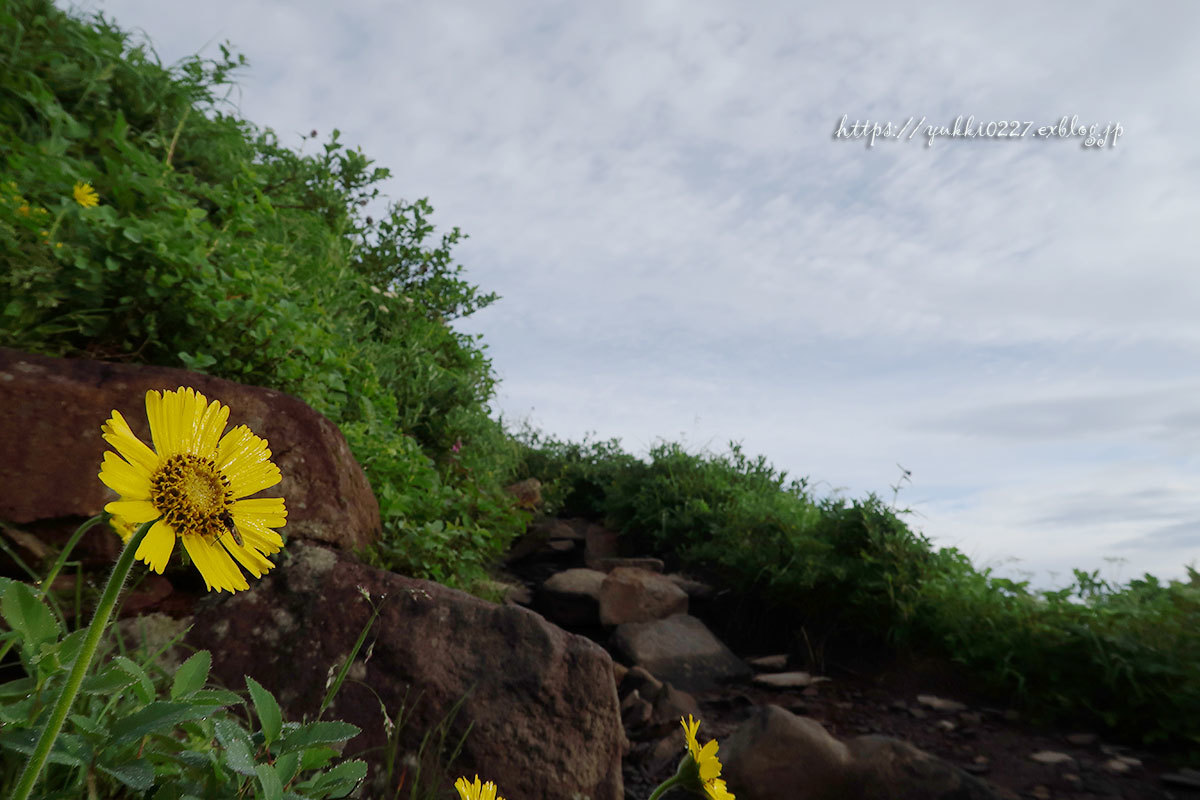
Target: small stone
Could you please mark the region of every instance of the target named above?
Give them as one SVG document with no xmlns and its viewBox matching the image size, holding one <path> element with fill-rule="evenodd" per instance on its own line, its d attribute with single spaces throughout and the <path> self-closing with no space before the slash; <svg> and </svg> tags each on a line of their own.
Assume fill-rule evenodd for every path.
<svg viewBox="0 0 1200 800">
<path fill-rule="evenodd" d="M 787 662 L 788 654 L 778 654 L 749 659 L 747 663 L 757 669 L 779 671 L 785 669 Z M 675 576 L 667 576 L 671 579 Z"/>
<path fill-rule="evenodd" d="M 983 718 L 982 713 L 976 712 L 964 712 L 959 714 L 959 718 L 964 724 L 977 725 L 982 724 Z"/>
<path fill-rule="evenodd" d="M 1049 788 L 1043 785 L 1036 785 L 1030 791 L 1030 795 L 1038 800 L 1050 800 L 1052 794 Z"/>
<path fill-rule="evenodd" d="M 1117 758 L 1113 758 L 1103 763 L 1102 767 L 1109 772 L 1115 774 L 1126 774 L 1132 770 L 1131 765 Z"/>
<path fill-rule="evenodd" d="M 1073 745 L 1083 747 L 1092 745 L 1097 742 L 1099 737 L 1093 733 L 1076 733 L 1065 736 L 1066 741 Z"/>
<path fill-rule="evenodd" d="M 924 719 L 928 717 L 928 713 L 923 709 L 914 707 L 909 709 L 909 713 L 915 718 L 920 719 Z"/>
<path fill-rule="evenodd" d="M 1142 760 L 1129 756 L 1120 755 L 1115 758 L 1132 768 L 1139 768 L 1143 766 Z"/>
<path fill-rule="evenodd" d="M 989 764 L 990 760 L 988 756 L 980 754 L 981 755 L 976 755 L 973 761 L 977 764 Z"/>
<path fill-rule="evenodd" d="M 795 672 L 787 672 L 755 675 L 751 682 L 756 684 L 776 688 L 802 688 L 831 680 L 827 677 L 813 676 L 809 672 L 797 671 Z"/>
<path fill-rule="evenodd" d="M 1071 786 L 1072 788 L 1077 790 L 1082 788 L 1084 783 L 1082 778 L 1078 774 L 1070 773 L 1065 773 L 1061 775 L 1062 780 Z"/>
<path fill-rule="evenodd" d="M 805 696 L 814 697 L 819 695 L 819 690 L 816 685 L 812 685 L 802 690 L 802 694 Z"/>
<path fill-rule="evenodd" d="M 917 695 L 918 702 L 935 710 L 947 712 L 957 712 L 964 711 L 968 708 L 965 704 L 931 695 Z"/>
<path fill-rule="evenodd" d="M 1033 753 L 1028 757 L 1032 760 L 1042 764 L 1053 765 L 1067 763 L 1074 763 L 1075 759 L 1068 754 L 1056 751 L 1052 751 L 1046 750 Z"/>
<path fill-rule="evenodd" d="M 1165 773 L 1160 776 L 1161 781 L 1168 785 L 1200 790 L 1200 773 L 1194 770 L 1184 769 L 1177 773 Z"/>
<path fill-rule="evenodd" d="M 909 710 L 907 704 L 900 700 L 896 700 L 890 704 L 889 708 L 895 711 L 903 712 L 907 712 Z"/>
<path fill-rule="evenodd" d="M 948 732 L 956 730 L 957 726 L 952 720 L 942 719 L 936 722 L 936 726 Z"/>
</svg>

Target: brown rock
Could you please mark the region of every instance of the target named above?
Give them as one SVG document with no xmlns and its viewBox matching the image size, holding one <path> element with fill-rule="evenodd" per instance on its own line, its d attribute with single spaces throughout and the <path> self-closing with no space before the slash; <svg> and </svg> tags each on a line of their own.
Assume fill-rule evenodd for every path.
<svg viewBox="0 0 1200 800">
<path fill-rule="evenodd" d="M 595 524 L 589 524 L 585 529 L 585 562 L 590 566 L 597 560 L 617 557 L 619 552 L 618 545 L 618 534 Z"/>
<path fill-rule="evenodd" d="M 642 666 L 656 677 L 687 691 L 708 689 L 720 681 L 745 677 L 750 674 L 749 668 L 709 631 L 700 620 L 685 614 L 678 614 L 662 620 L 640 623 L 626 623 L 616 627 L 612 640 L 614 648 L 630 662 Z"/>
<path fill-rule="evenodd" d="M 572 627 L 594 626 L 599 623 L 601 586 L 606 576 L 601 572 L 584 568 L 575 568 L 556 573 L 545 581 L 538 592 L 538 609 L 549 619 L 557 624 Z"/>
<path fill-rule="evenodd" d="M 667 574 L 667 578 L 688 594 L 689 598 L 700 599 L 704 599 L 710 597 L 714 591 L 713 587 L 707 584 L 678 573 Z"/>
<path fill-rule="evenodd" d="M 767 670 L 777 672 L 784 670 L 787 666 L 788 654 L 777 654 L 748 659 L 748 664 L 756 669 Z"/>
<path fill-rule="evenodd" d="M 115 408 L 123 414 L 136 434 L 150 441 L 145 409 L 145 392 L 188 386 L 230 407 L 229 427 L 243 423 L 268 441 L 283 482 L 255 496 L 284 496 L 289 518 L 281 533 L 286 537 L 321 541 L 349 549 L 367 546 L 377 537 L 381 526 L 378 505 L 365 476 L 336 425 L 300 401 L 285 394 L 180 369 L 45 357 L 0 347 L 0 518 L 19 524 L 93 516 L 116 496 L 96 478 L 106 445 L 99 430 Z"/>
<path fill-rule="evenodd" d="M 809 672 L 800 671 L 786 672 L 755 675 L 752 682 L 761 685 L 777 688 L 805 688 L 821 682 L 828 682 L 830 678 L 819 676 L 812 676 Z"/>
<path fill-rule="evenodd" d="M 832 800 L 851 796 L 842 793 L 851 756 L 847 747 L 832 736 L 816 720 L 795 715 L 777 706 L 769 705 L 756 710 L 750 718 L 719 744 L 718 753 L 729 788 L 739 800 L 776 800 L 785 796 L 792 800 Z"/>
<path fill-rule="evenodd" d="M 631 558 L 613 558 L 592 559 L 587 563 L 590 568 L 605 572 L 609 572 L 620 567 L 636 568 L 661 573 L 664 567 L 664 563 L 661 559 L 649 557 Z"/>
<path fill-rule="evenodd" d="M 619 567 L 609 572 L 601 583 L 599 595 L 599 612 L 601 624 L 611 626 L 632 622 L 645 622 L 665 618 L 675 614 L 686 613 L 688 608 L 688 594 L 660 574 L 637 568 Z"/>
<path fill-rule="evenodd" d="M 917 695 L 917 701 L 921 704 L 938 711 L 951 712 L 959 712 L 967 710 L 967 706 L 962 703 L 932 695 Z"/>
<path fill-rule="evenodd" d="M 542 505 L 543 501 L 541 495 L 541 482 L 536 478 L 529 478 L 517 482 L 505 487 L 505 491 L 514 496 L 519 507 L 528 510 L 534 510 Z"/>
<path fill-rule="evenodd" d="M 760 709 L 720 745 L 720 754 L 730 789 L 741 800 L 775 800 L 783 795 L 796 800 L 927 800 L 994 800 L 1000 796 L 990 785 L 906 743 L 883 736 L 861 736 L 842 744 L 814 720 L 797 716 L 777 706 L 767 706 Z"/>
<path fill-rule="evenodd" d="M 345 683 L 325 717 L 357 724 L 364 732 L 349 743 L 346 754 L 363 753 L 378 779 L 386 740 L 380 701 L 393 716 L 405 706 L 408 720 L 398 733 L 400 752 L 417 752 L 422 737 L 448 715 L 456 702 L 463 705 L 449 723 L 449 741 L 454 742 L 472 725 L 452 776 L 480 774 L 497 783 L 508 797 L 569 797 L 576 792 L 596 800 L 617 800 L 623 796 L 620 761 L 624 744 L 611 661 L 602 648 L 587 639 L 564 632 L 529 610 L 493 604 L 437 584 L 374 569 L 334 550 L 298 543 L 287 546 L 287 561 L 248 591 L 216 600 L 200 614 L 186 644 L 214 651 L 214 675 L 228 685 L 240 687 L 248 674 L 275 693 L 290 719 L 316 714 L 331 666 L 340 664 L 371 617 L 372 604 L 383 608 L 370 634 L 374 642 L 368 659 L 361 652 L 352 672 L 361 677 Z M 373 599 L 367 603 L 359 588 Z"/>
</svg>

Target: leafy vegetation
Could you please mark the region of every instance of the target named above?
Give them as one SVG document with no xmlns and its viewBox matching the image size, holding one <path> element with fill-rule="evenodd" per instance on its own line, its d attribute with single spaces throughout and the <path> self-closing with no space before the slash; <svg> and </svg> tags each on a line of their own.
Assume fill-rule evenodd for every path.
<svg viewBox="0 0 1200 800">
<path fill-rule="evenodd" d="M 862 500 L 814 496 L 805 479 L 789 481 L 762 457 L 750 459 L 735 444 L 727 455 L 691 454 L 675 444 L 660 444 L 642 461 L 622 451 L 617 442 L 562 442 L 526 431 L 526 470 L 547 482 L 547 495 L 561 508 L 610 522 L 642 552 L 652 552 L 727 589 L 727 606 L 732 609 L 723 638 L 761 647 L 776 644 L 817 662 L 864 652 L 913 652 L 937 654 L 961 663 L 997 695 L 1022 704 L 1034 718 L 1092 725 L 1185 752 L 1200 746 L 1200 576 L 1189 569 L 1190 582 L 1161 582 L 1149 575 L 1120 587 L 1078 570 L 1073 584 L 1055 591 L 1032 591 L 1028 585 L 978 570 L 955 548 L 936 549 L 901 519 L 903 512 L 872 496 Z"/>
<path fill-rule="evenodd" d="M 1149 576 L 1118 587 L 1078 571 L 1071 586 L 1048 593 L 977 569 L 954 548 L 938 550 L 904 522 L 903 512 L 877 499 L 818 498 L 805 479 L 790 480 L 760 456 L 692 454 L 664 443 L 642 460 L 614 442 L 562 442 L 531 432 L 513 438 L 490 413 L 496 379 L 483 342 L 451 326 L 497 299 L 468 282 L 451 254 L 462 232 L 435 233 L 429 202 L 391 203 L 378 220 L 366 212 L 389 173 L 332 134 L 318 146 L 314 134 L 292 148 L 236 115 L 226 97 L 243 59 L 222 47 L 220 59 L 191 58 L 170 69 L 104 17 L 75 20 L 44 0 L 11 0 L 0 11 L 0 344 L 36 352 L 186 367 L 295 394 L 337 423 L 372 482 L 385 524 L 382 540 L 369 556 L 378 565 L 464 587 L 476 585 L 529 517 L 500 487 L 529 475 L 542 479 L 548 511 L 608 520 L 638 552 L 652 552 L 731 589 L 725 602 L 742 624 L 726 636 L 778 641 L 817 662 L 848 651 L 933 652 L 955 660 L 1038 715 L 1103 726 L 1183 751 L 1200 745 L 1200 579 L 1165 584 Z M 110 659 L 85 699 L 51 764 L 50 781 L 71 797 L 81 784 L 132 793 L 145 777 L 128 759 L 135 743 L 174 785 L 271 794 L 261 763 L 273 761 L 280 783 L 318 795 L 336 769 L 322 754 L 277 750 L 292 732 L 250 686 L 254 714 L 240 696 L 203 689 L 202 657 L 187 669 L 186 692 L 153 671 L 152 661 L 127 655 Z M 23 675 L 0 687 L 0 776 L 11 776 L 75 637 L 30 589 L 3 584 L 4 647 L 20 655 Z M 175 720 L 104 749 L 97 745 L 159 712 Z M 78 182 L 91 182 L 101 202 L 85 208 L 72 195 Z M 215 756 L 201 742 L 221 744 Z"/>
<path fill-rule="evenodd" d="M 484 567 L 523 527 L 525 519 L 500 488 L 516 453 L 487 409 L 496 381 L 483 344 L 449 325 L 496 300 L 465 280 L 451 253 L 462 232 L 435 235 L 429 202 L 392 203 L 378 221 L 365 212 L 389 172 L 340 142 L 337 130 L 311 154 L 282 146 L 275 135 L 235 116 L 224 98 L 243 59 L 224 47 L 216 61 L 194 57 L 166 70 L 148 50 L 101 16 L 89 21 L 71 19 L 44 0 L 20 0 L 0 8 L 0 149 L 5 155 L 0 214 L 0 344 L 50 355 L 77 355 L 183 367 L 295 394 L 338 424 L 379 494 L 385 535 L 373 558 L 381 565 L 466 587 L 484 576 Z M 101 203 L 83 208 L 72 195 L 77 182 L 90 182 Z"/>
</svg>

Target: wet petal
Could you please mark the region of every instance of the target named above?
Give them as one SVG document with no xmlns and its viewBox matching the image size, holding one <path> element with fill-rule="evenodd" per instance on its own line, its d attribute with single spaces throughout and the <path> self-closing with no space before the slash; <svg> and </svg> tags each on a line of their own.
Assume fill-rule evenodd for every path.
<svg viewBox="0 0 1200 800">
<path fill-rule="evenodd" d="M 173 549 L 176 537 L 172 528 L 165 522 L 160 520 L 151 527 L 135 552 L 135 558 L 146 563 L 152 570 L 160 574 L 163 572 Z"/>
</svg>

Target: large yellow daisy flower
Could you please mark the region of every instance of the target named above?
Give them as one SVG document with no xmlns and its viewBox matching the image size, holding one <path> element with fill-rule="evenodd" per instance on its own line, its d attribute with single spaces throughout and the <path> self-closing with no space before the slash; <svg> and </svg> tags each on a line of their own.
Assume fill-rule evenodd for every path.
<svg viewBox="0 0 1200 800">
<path fill-rule="evenodd" d="M 286 524 L 284 499 L 248 497 L 281 481 L 280 469 L 271 462 L 267 442 L 240 425 L 223 435 L 230 409 L 187 387 L 175 391 L 147 392 L 146 407 L 154 450 L 135 436 L 121 414 L 115 410 L 102 428 L 102 436 L 117 452 L 105 452 L 99 478 L 121 497 L 104 507 L 113 516 L 112 525 L 127 539 L 138 525 L 155 520 L 134 555 L 161 575 L 178 538 L 210 590 L 244 591 L 249 586 L 237 563 L 257 578 L 274 566 L 265 556 L 282 549 L 282 538 L 274 529 Z"/>
<path fill-rule="evenodd" d="M 728 792 L 725 781 L 719 778 L 722 766 L 717 756 L 718 744 L 714 739 L 701 748 L 696 737 L 700 723 L 689 714 L 685 721 L 681 716 L 681 723 L 684 729 L 687 749 L 696 765 L 699 777 L 706 795 L 713 800 L 735 800 L 735 796 Z"/>
<path fill-rule="evenodd" d="M 461 800 L 505 800 L 501 797 L 497 797 L 497 786 L 491 781 L 482 784 L 477 774 L 472 785 L 465 777 L 458 778 L 454 785 L 460 796 Z"/>
<path fill-rule="evenodd" d="M 87 182 L 77 182 L 73 188 L 73 194 L 74 198 L 79 205 L 85 208 L 95 207 L 99 203 L 97 191 Z"/>
</svg>

